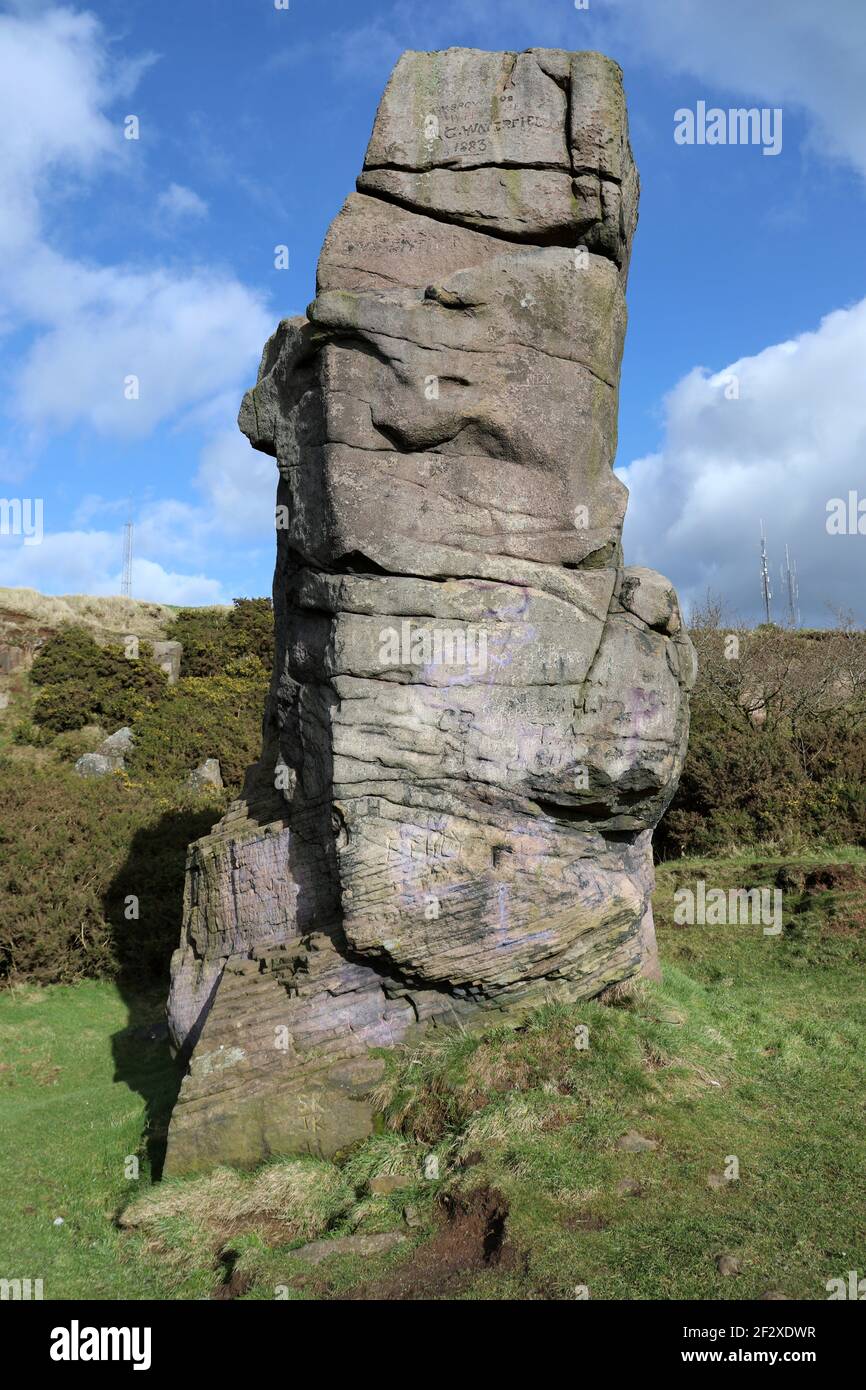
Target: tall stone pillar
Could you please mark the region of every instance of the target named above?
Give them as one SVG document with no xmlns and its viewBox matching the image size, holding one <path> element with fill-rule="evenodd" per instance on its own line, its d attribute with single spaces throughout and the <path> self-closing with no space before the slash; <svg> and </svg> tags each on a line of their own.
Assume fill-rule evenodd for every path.
<svg viewBox="0 0 866 1390">
<path fill-rule="evenodd" d="M 255 448 L 274 455 L 277 467 L 276 658 L 260 761 L 225 819 L 190 851 L 182 942 L 174 957 L 169 1017 L 175 1042 L 191 1060 L 169 1132 L 167 1172 L 201 1170 L 217 1162 L 252 1164 L 278 1151 L 333 1154 L 371 1131 L 370 1090 L 383 1066 L 370 1052 L 429 1028 L 516 1020 L 547 999 L 577 1001 L 654 966 L 651 833 L 673 794 L 684 759 L 694 658 L 670 583 L 651 571 L 624 567 L 620 541 L 627 491 L 613 473 L 627 269 L 639 198 L 619 67 L 600 54 L 538 49 L 516 54 L 453 49 L 403 54 L 386 86 L 357 186 L 329 229 L 319 260 L 317 294 L 305 318 L 283 321 L 265 347 L 257 384 L 244 398 L 239 423 Z"/>
</svg>

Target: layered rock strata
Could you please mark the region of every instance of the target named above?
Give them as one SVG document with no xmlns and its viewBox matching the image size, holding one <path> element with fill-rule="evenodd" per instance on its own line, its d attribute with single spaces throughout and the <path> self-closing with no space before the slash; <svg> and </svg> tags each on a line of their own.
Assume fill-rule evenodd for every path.
<svg viewBox="0 0 866 1390">
<path fill-rule="evenodd" d="M 600 54 L 538 49 L 519 54 L 456 49 L 401 57 L 380 104 L 359 183 L 329 229 L 320 258 L 316 298 L 304 318 L 283 321 L 265 347 L 257 383 L 242 401 L 240 429 L 277 463 L 276 661 L 264 726 L 264 754 L 226 818 L 190 851 L 182 942 L 173 959 L 169 1027 L 189 1066 L 170 1127 L 167 1172 L 202 1170 L 219 1161 L 250 1165 L 275 1152 L 335 1153 L 371 1131 L 381 1050 L 430 1027 L 511 1020 L 548 999 L 575 1001 L 654 966 L 651 833 L 674 792 L 685 752 L 694 657 L 670 583 L 648 569 L 624 567 L 620 542 L 627 492 L 613 472 L 627 269 L 639 197 L 619 68 Z"/>
</svg>

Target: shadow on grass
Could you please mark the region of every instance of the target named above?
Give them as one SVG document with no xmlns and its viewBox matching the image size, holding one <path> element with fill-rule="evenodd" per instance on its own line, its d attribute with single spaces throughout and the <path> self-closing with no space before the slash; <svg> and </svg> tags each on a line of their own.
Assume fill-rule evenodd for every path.
<svg viewBox="0 0 866 1390">
<path fill-rule="evenodd" d="M 105 915 L 112 925 L 114 950 L 119 969 L 117 982 L 128 1011 L 128 1026 L 111 1037 L 116 1081 L 125 1083 L 145 1100 L 146 1120 L 143 1141 L 152 1180 L 159 1181 L 164 1163 L 168 1125 L 184 1071 L 170 1056 L 165 1014 L 171 954 L 179 943 L 182 919 L 185 863 L 188 845 L 208 832 L 222 813 L 221 805 L 168 811 L 153 825 L 136 832 L 123 865 L 109 885 L 104 896 Z"/>
</svg>

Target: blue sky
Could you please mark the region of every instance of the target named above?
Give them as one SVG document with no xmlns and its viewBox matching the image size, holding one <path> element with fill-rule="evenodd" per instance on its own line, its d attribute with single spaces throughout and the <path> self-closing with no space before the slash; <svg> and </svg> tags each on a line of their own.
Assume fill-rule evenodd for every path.
<svg viewBox="0 0 866 1390">
<path fill-rule="evenodd" d="M 765 520 L 775 576 L 787 540 L 799 566 L 803 620 L 824 624 L 839 607 L 866 623 L 866 534 L 828 535 L 827 502 L 855 491 L 866 502 L 866 298 L 863 213 L 866 182 L 866 9 L 861 0 L 725 0 L 590 0 L 586 10 L 567 0 L 445 0 L 433 5 L 387 0 L 289 0 L 288 10 L 265 0 L 101 0 L 86 6 L 0 0 L 0 497 L 44 500 L 44 538 L 0 534 L 0 582 L 54 592 L 119 592 L 123 523 L 129 514 L 136 526 L 135 597 L 202 604 L 271 591 L 274 461 L 253 452 L 234 426 L 241 392 L 253 381 L 263 341 L 282 316 L 302 312 L 314 295 L 316 259 L 324 235 L 360 169 L 378 98 L 403 48 L 554 46 L 603 49 L 624 66 L 634 148 L 644 189 L 629 290 L 630 323 L 622 379 L 618 468 L 631 489 L 625 558 L 668 573 L 689 605 L 712 589 L 744 618 L 758 616 L 758 519 Z M 783 145 L 775 157 L 754 146 L 684 146 L 674 142 L 675 111 L 707 106 L 758 105 L 783 110 Z M 274 246 L 289 246 L 290 269 L 274 269 Z M 139 118 L 139 140 L 123 138 L 129 115 Z M 139 399 L 126 399 L 124 382 L 138 376 Z"/>
</svg>

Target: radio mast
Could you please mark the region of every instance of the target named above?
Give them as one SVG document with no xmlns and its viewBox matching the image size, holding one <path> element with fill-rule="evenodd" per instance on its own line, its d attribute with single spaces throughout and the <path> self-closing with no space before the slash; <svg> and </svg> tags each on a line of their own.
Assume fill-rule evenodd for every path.
<svg viewBox="0 0 866 1390">
<path fill-rule="evenodd" d="M 782 583 L 785 589 L 787 601 L 788 621 L 791 626 L 800 627 L 799 592 L 799 587 L 795 564 L 790 559 L 788 546 L 786 542 L 785 551 L 785 565 L 781 570 Z"/>
<path fill-rule="evenodd" d="M 771 624 L 771 613 L 770 604 L 772 596 L 770 584 L 765 535 L 762 520 L 761 524 L 761 568 L 762 592 L 766 623 Z"/>
<path fill-rule="evenodd" d="M 130 519 L 125 525 L 124 533 L 122 581 L 121 588 L 122 595 L 127 598 L 131 597 L 133 540 L 133 524 Z"/>
</svg>

